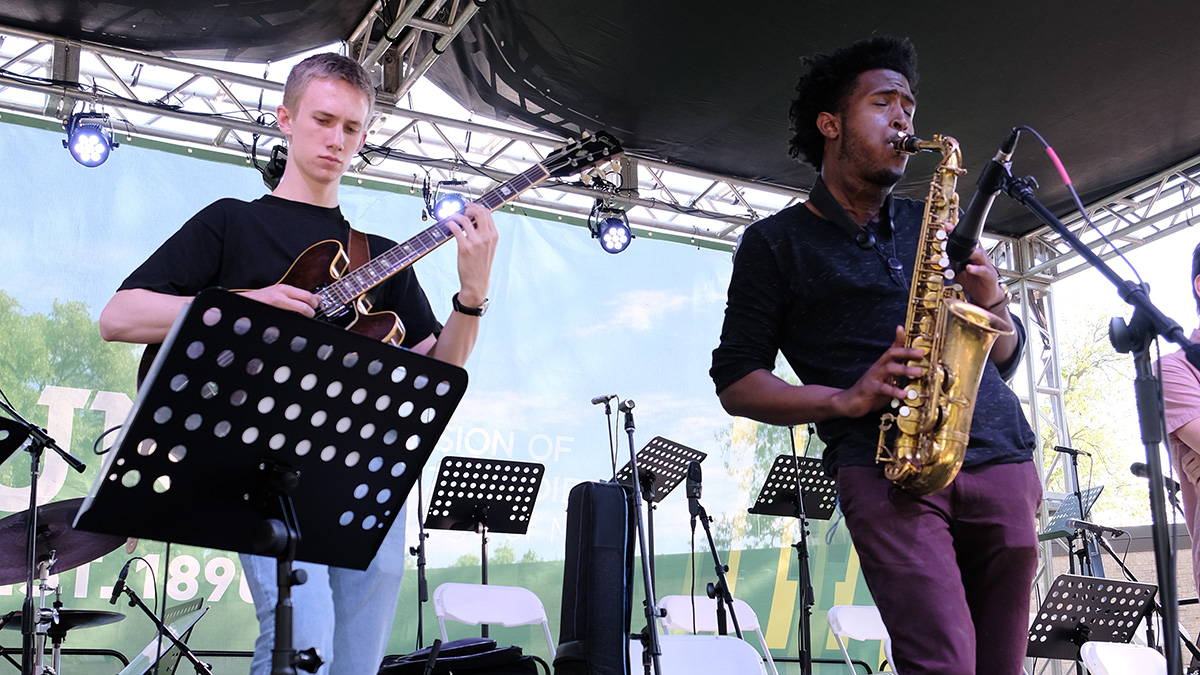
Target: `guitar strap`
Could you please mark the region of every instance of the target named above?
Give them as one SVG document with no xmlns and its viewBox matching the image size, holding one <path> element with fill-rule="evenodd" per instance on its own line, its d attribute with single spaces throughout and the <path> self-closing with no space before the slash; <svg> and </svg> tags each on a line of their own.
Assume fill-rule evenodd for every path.
<svg viewBox="0 0 1200 675">
<path fill-rule="evenodd" d="M 368 239 L 365 233 L 351 228 L 349 238 L 349 270 L 354 270 L 361 266 L 370 260 L 370 256 Z"/>
<path fill-rule="evenodd" d="M 368 238 L 366 234 L 350 227 L 349 242 L 349 266 L 347 271 L 353 271 L 371 260 Z M 361 301 L 364 308 L 370 308 L 373 304 L 374 293 L 369 291 L 362 296 Z"/>
</svg>

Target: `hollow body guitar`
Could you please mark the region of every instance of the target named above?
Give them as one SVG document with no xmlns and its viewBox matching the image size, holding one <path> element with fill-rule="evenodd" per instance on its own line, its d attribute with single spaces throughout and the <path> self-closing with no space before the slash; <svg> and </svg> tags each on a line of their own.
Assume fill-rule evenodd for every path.
<svg viewBox="0 0 1200 675">
<path fill-rule="evenodd" d="M 279 282 L 312 292 L 320 297 L 320 305 L 315 311 L 315 317 L 377 340 L 399 345 L 404 337 L 403 323 L 393 311 L 370 312 L 363 296 L 373 288 L 454 237 L 446 224 L 438 222 L 404 242 L 398 244 L 353 270 L 348 270 L 349 260 L 340 241 L 328 240 L 315 243 L 299 255 Z M 545 159 L 488 191 L 474 202 L 494 211 L 547 178 L 566 176 L 619 156 L 623 152 L 617 140 L 603 130 L 571 141 L 550 153 Z M 158 345 L 148 345 L 139 364 L 138 380 L 139 386 L 158 351 Z"/>
</svg>

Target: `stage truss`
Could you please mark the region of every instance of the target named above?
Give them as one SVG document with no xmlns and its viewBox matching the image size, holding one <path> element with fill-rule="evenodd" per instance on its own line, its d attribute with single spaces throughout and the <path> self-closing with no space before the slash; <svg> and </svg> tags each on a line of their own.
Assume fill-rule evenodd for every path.
<svg viewBox="0 0 1200 675">
<path fill-rule="evenodd" d="M 76 110 L 92 107 L 111 114 L 123 155 L 139 151 L 136 147 L 167 143 L 199 156 L 265 162 L 282 136 L 274 125 L 274 111 L 282 96 L 282 81 L 295 59 L 274 64 L 210 63 L 147 54 L 0 26 L 0 120 L 54 128 Z M 435 57 L 474 15 L 474 3 L 464 3 L 439 24 L 430 8 L 421 16 L 403 15 L 387 28 L 391 43 L 367 43 L 376 14 L 372 11 L 339 48 L 368 68 L 380 84 L 380 98 L 367 144 L 377 149 L 353 165 L 344 180 L 358 184 L 384 183 L 419 191 L 428 177 L 430 184 L 466 181 L 450 189 L 476 196 L 542 158 L 564 139 L 471 116 L 421 78 Z M 645 158 L 630 157 L 598 174 L 540 186 L 524 194 L 510 207 L 578 226 L 584 222 L 598 198 L 624 206 L 636 235 L 731 251 L 745 225 L 808 197 L 806 191 L 698 171 Z M 1058 355 L 1052 282 L 1088 269 L 1087 263 L 1047 227 L 1017 238 L 985 236 L 985 242 L 1030 333 L 1023 386 L 1017 387 L 1037 436 L 1069 444 Z M 1063 218 L 1073 232 L 1106 260 L 1192 226 L 1200 214 L 1200 157 L 1195 157 L 1086 207 L 1093 223 L 1088 226 L 1077 212 Z M 441 47 L 418 59 L 417 49 L 422 33 L 431 34 Z M 1045 543 L 1039 589 L 1050 585 L 1050 543 Z M 593 176 L 599 175 L 617 190 L 593 188 Z M 1053 473 L 1053 465 L 1041 468 L 1043 478 Z"/>
</svg>

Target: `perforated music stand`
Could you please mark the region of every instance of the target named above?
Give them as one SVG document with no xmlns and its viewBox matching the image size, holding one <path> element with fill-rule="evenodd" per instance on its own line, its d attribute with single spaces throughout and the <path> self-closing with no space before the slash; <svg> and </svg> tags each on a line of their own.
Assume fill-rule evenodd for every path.
<svg viewBox="0 0 1200 675">
<path fill-rule="evenodd" d="M 364 570 L 373 558 L 465 390 L 468 378 L 462 369 L 224 291 L 200 292 L 176 323 L 150 369 L 128 419 L 74 522 L 77 529 L 250 553 L 266 553 L 289 563 L 293 559 Z M 283 520 L 284 541 L 259 542 L 260 526 L 277 527 Z M 277 636 L 291 623 L 276 610 Z"/>
<path fill-rule="evenodd" d="M 776 457 L 754 504 L 747 512 L 754 514 L 799 518 L 800 536 L 793 545 L 797 553 L 799 575 L 797 592 L 803 595 L 799 632 L 801 672 L 805 675 L 812 673 L 811 609 L 815 602 L 812 588 L 807 541 L 807 519 L 829 520 L 837 505 L 836 481 L 826 476 L 820 459 L 781 453 Z"/>
<path fill-rule="evenodd" d="M 475 531 L 481 534 L 481 584 L 488 584 L 487 532 L 510 534 L 526 534 L 545 469 L 544 464 L 511 460 L 481 459 L 447 456 L 442 459 L 425 523 L 425 528 L 458 531 Z M 486 624 L 481 627 L 483 637 L 488 637 Z"/>
<path fill-rule="evenodd" d="M 643 497 L 649 503 L 659 503 L 685 478 L 688 463 L 692 461 L 702 462 L 708 454 L 656 435 L 637 453 L 638 473 L 642 483 Z M 632 461 L 625 463 L 611 480 L 632 487 Z"/>
<path fill-rule="evenodd" d="M 747 511 L 751 514 L 800 517 L 797 501 L 797 493 L 802 494 L 804 515 L 811 519 L 828 520 L 834 512 L 837 501 L 836 482 L 825 475 L 820 459 L 805 457 L 795 457 L 789 454 L 782 454 L 776 457 L 753 506 Z"/>
<path fill-rule="evenodd" d="M 1074 519 L 1085 519 L 1083 513 L 1091 510 L 1103 489 L 1103 484 L 1082 490 L 1083 500 L 1087 506 L 1086 510 L 1081 510 L 1077 495 L 1069 494 L 1064 497 L 1059 507 L 1047 523 L 1046 527 L 1039 535 L 1039 541 L 1070 537 L 1076 534 L 1076 530 L 1068 525 L 1068 521 Z"/>
<path fill-rule="evenodd" d="M 1079 647 L 1088 640 L 1126 643 L 1130 641 L 1136 628 L 1149 611 L 1157 590 L 1156 585 L 1118 580 L 1063 574 L 1055 580 L 1030 627 L 1027 653 L 1028 657 L 1073 660 L 1080 660 Z"/>
<path fill-rule="evenodd" d="M 654 556 L 655 544 L 654 515 L 655 505 L 663 500 L 686 476 L 687 466 L 691 461 L 702 462 L 708 454 L 659 436 L 655 436 L 636 455 L 643 497 L 647 505 L 647 518 L 648 546 L 650 558 L 651 584 L 653 588 L 655 573 Z M 633 487 L 633 469 L 632 459 L 620 468 L 610 481 Z"/>
</svg>

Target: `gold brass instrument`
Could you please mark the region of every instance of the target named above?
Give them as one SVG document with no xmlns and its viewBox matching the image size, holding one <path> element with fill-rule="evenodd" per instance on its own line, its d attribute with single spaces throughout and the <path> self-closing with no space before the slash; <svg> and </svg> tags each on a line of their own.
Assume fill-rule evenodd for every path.
<svg viewBox="0 0 1200 675">
<path fill-rule="evenodd" d="M 943 155 L 930 184 L 912 279 L 906 323 L 906 346 L 923 350 L 924 356 L 907 364 L 923 369 L 921 376 L 896 384 L 906 390 L 906 399 L 892 401 L 893 410 L 882 415 L 876 461 L 884 463 L 885 476 L 906 491 L 919 496 L 930 495 L 948 486 L 955 478 L 964 460 L 975 401 L 983 370 L 996 337 L 1010 333 L 994 315 L 965 301 L 961 285 L 957 284 L 946 251 L 947 234 L 957 224 L 958 212 L 957 177 L 962 174 L 960 149 L 954 137 L 935 135 L 930 141 L 903 134 L 894 144 L 898 152 L 938 151 Z M 889 450 L 888 437 L 893 427 L 896 431 Z"/>
</svg>

